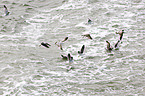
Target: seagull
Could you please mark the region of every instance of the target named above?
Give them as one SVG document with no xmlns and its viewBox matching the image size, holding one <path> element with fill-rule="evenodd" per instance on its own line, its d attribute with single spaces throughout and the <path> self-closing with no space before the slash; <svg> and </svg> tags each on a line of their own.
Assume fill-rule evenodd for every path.
<svg viewBox="0 0 145 96">
<path fill-rule="evenodd" d="M 64 37 L 66 38 L 61 42 L 66 42 L 64 41 L 68 40 L 68 37 Z"/>
<path fill-rule="evenodd" d="M 125 33 L 124 30 L 122 30 L 118 32 L 115 33 L 118 34 L 120 35 L 120 39 L 121 41 L 123 37 L 123 33 Z"/>
<path fill-rule="evenodd" d="M 63 50 L 62 46 L 65 41 L 68 40 L 68 36 L 67 38 L 66 36 L 64 40 L 59 42 L 60 43 L 56 42 L 54 43 L 59 47 L 60 47 L 61 50 Z"/>
<path fill-rule="evenodd" d="M 117 49 L 118 47 L 118 43 L 119 45 L 120 40 L 118 40 L 114 47 Z"/>
<path fill-rule="evenodd" d="M 62 59 L 65 60 L 69 60 L 67 61 L 72 62 L 73 58 L 70 54 L 70 52 L 67 56 L 61 55 Z"/>
<path fill-rule="evenodd" d="M 83 34 L 85 35 L 81 35 L 89 38 L 87 39 L 92 39 L 91 35 L 89 34 Z"/>
<path fill-rule="evenodd" d="M 109 42 L 107 41 L 106 40 L 107 46 L 107 50 L 111 51 L 113 48 L 111 47 Z"/>
<path fill-rule="evenodd" d="M 5 16 L 8 16 L 10 12 L 8 10 L 6 6 L 4 4 L 5 12 Z"/>
<path fill-rule="evenodd" d="M 42 45 L 43 46 L 47 48 L 49 48 L 51 45 L 47 43 L 42 42 L 40 46 Z"/>
<path fill-rule="evenodd" d="M 68 60 L 68 57 L 63 55 L 61 55 L 63 60 Z"/>
<path fill-rule="evenodd" d="M 59 47 L 60 47 L 61 50 L 63 50 L 62 45 L 64 43 L 61 42 L 57 43 L 56 41 L 55 44 Z"/>
<path fill-rule="evenodd" d="M 70 54 L 69 52 L 67 57 L 70 64 L 71 63 L 73 62 L 73 58 Z"/>
<path fill-rule="evenodd" d="M 91 24 L 92 22 L 92 20 L 88 18 L 88 24 Z"/>
<path fill-rule="evenodd" d="M 83 54 L 85 47 L 85 46 L 84 44 L 79 52 L 78 50 L 78 54 Z"/>
</svg>

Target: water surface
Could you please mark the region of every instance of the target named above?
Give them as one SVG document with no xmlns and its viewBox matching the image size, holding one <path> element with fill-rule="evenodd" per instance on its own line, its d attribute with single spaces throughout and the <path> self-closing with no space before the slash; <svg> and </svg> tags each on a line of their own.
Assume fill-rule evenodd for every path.
<svg viewBox="0 0 145 96">
<path fill-rule="evenodd" d="M 0 71 L 0 93 L 1 95 L 35 96 L 57 96 L 61 95 L 74 96 L 106 96 L 119 95 L 123 96 L 126 95 L 135 96 L 133 95 L 141 96 L 145 95 L 145 66 L 144 68 L 145 60 L 145 31 L 144 22 L 145 2 L 142 0 L 112 0 L 108 1 L 104 0 L 69 0 L 65 2 L 57 1 L 37 0 L 28 0 L 24 1 L 18 0 L 16 1 L 0 1 L 10 9 L 11 14 L 8 16 L 1 16 L 0 39 L 1 44 L 0 53 L 0 62 L 1 66 Z M 112 47 L 116 43 L 120 36 L 114 33 L 123 29 L 125 31 L 122 42 L 119 46 L 119 50 L 114 50 L 110 52 L 106 51 L 106 39 L 110 42 Z M 70 65 L 68 61 L 63 61 L 60 54 L 67 55 L 69 52 L 74 58 L 74 62 Z M 54 43 L 63 40 L 67 36 L 69 37 L 68 41 L 64 43 L 62 52 Z M 42 42 L 48 42 L 52 45 L 49 49 L 38 45 Z M 77 52 L 81 49 L 82 45 L 86 46 L 84 55 L 80 56 Z M 94 40 L 90 40 L 81 36 L 83 34 L 88 34 L 89 32 Z M 92 20 L 92 24 L 87 24 L 88 17 Z M 2 9 L 0 13 L 4 13 Z M 69 70 L 72 66 L 73 69 Z"/>
</svg>

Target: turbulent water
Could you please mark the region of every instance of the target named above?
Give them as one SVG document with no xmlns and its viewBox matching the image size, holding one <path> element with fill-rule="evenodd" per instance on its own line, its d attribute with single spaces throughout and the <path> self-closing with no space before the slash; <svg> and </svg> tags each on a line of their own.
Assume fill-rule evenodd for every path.
<svg viewBox="0 0 145 96">
<path fill-rule="evenodd" d="M 55 0 L 8 0 L 6 1 L 1 1 L 0 10 L 0 56 L 0 95 L 6 96 L 115 96 L 144 96 L 145 94 L 145 18 L 145 0 L 67 0 L 63 2 Z M 106 41 L 110 42 L 112 47 L 119 39 L 119 35 L 114 33 L 123 29 L 125 31 L 123 39 L 119 45 L 119 49 L 110 52 L 106 51 Z M 61 54 L 66 55 L 69 53 L 73 56 L 73 63 L 62 60 Z M 63 51 L 54 44 L 62 40 L 68 36 L 68 40 L 63 45 Z M 4 17 L 3 5 L 6 5 L 10 11 L 10 15 Z M 81 49 L 82 45 L 85 45 L 85 51 L 83 55 L 78 55 L 78 51 Z M 52 45 L 48 48 L 40 46 L 41 42 L 47 42 Z M 92 40 L 82 36 L 84 34 L 91 34 Z M 92 20 L 92 24 L 87 24 L 89 17 Z"/>
</svg>

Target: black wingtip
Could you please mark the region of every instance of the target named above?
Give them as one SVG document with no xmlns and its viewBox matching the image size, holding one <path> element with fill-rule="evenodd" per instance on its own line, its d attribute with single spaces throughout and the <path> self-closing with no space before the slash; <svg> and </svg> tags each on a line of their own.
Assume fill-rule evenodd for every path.
<svg viewBox="0 0 145 96">
<path fill-rule="evenodd" d="M 80 54 L 80 51 L 77 52 Z"/>
<path fill-rule="evenodd" d="M 85 47 L 85 45 L 82 46 Z"/>
<path fill-rule="evenodd" d="M 116 49 L 120 41 L 119 39 L 115 45 L 115 47 Z"/>
<path fill-rule="evenodd" d="M 64 38 L 67 40 L 68 38 L 69 37 Z"/>
<path fill-rule="evenodd" d="M 71 56 L 69 52 L 68 54 L 68 60 L 72 59 L 71 58 Z"/>
<path fill-rule="evenodd" d="M 85 46 L 84 44 L 82 47 L 82 50 L 84 50 Z"/>
<path fill-rule="evenodd" d="M 81 52 L 79 53 L 83 53 L 85 48 L 85 45 L 83 45 L 81 49 Z"/>
<path fill-rule="evenodd" d="M 90 39 L 92 40 L 93 39 L 90 35 Z"/>
<path fill-rule="evenodd" d="M 63 55 L 60 56 L 65 57 Z"/>
</svg>

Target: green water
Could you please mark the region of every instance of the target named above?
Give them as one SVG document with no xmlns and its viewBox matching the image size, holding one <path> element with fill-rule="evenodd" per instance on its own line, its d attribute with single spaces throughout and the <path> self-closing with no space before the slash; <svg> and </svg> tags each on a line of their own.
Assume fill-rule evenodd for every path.
<svg viewBox="0 0 145 96">
<path fill-rule="evenodd" d="M 121 1 L 113 0 L 109 1 L 101 0 L 69 0 L 63 3 L 57 1 L 37 0 L 36 1 L 32 0 L 20 1 L 22 0 L 12 1 L 1 1 L 1 3 L 7 5 L 11 14 L 8 16 L 0 16 L 1 25 L 0 30 L 0 42 L 1 40 L 0 55 L 0 95 L 6 96 L 145 96 L 145 66 L 145 33 L 144 20 L 145 2 L 142 0 L 119 0 Z M 123 29 L 125 31 L 122 42 L 119 45 L 119 50 L 114 50 L 110 52 L 106 51 L 107 46 L 106 41 L 107 39 L 113 47 L 119 38 L 119 35 L 114 33 Z M 61 54 L 66 55 L 69 53 L 75 58 L 71 64 L 67 61 L 62 60 Z M 62 40 L 68 35 L 68 40 L 63 45 L 63 51 L 58 48 L 54 43 Z M 51 44 L 51 48 L 46 48 L 42 46 L 39 46 L 41 42 L 47 42 Z M 85 45 L 85 50 L 84 54 L 80 56 L 77 52 L 81 49 L 82 45 Z M 80 36 L 88 33 L 92 36 L 93 40 Z M 92 20 L 92 24 L 87 24 L 88 17 Z M 0 13 L 4 14 L 2 9 Z M 0 10 L 4 7 L 0 6 Z"/>
</svg>

